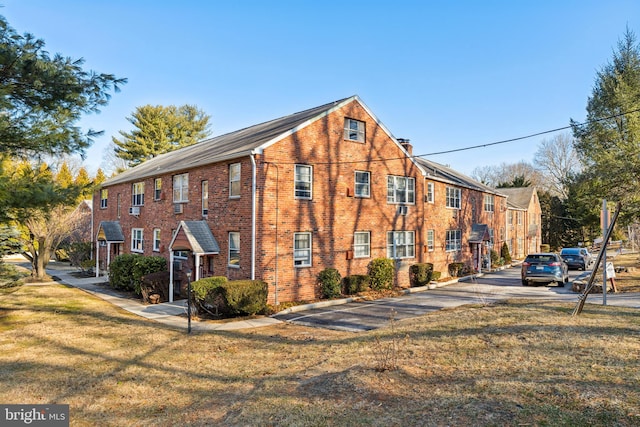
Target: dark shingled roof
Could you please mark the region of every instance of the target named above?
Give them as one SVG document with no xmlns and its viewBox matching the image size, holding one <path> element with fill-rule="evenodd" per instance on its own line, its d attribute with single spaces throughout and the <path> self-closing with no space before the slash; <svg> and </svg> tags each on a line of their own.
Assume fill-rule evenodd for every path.
<svg viewBox="0 0 640 427">
<path fill-rule="evenodd" d="M 472 227 L 471 233 L 468 240 L 469 243 L 481 243 L 484 241 L 490 241 L 490 235 L 488 231 L 488 225 L 484 224 L 473 224 Z"/>
<path fill-rule="evenodd" d="M 212 233 L 206 221 L 181 221 L 179 224 L 176 235 L 182 228 L 191 246 L 192 252 L 198 254 L 217 254 L 221 251 L 219 245 Z"/>
<path fill-rule="evenodd" d="M 160 155 L 105 181 L 103 185 L 106 186 L 156 176 L 161 173 L 169 173 L 183 171 L 196 167 L 245 156 L 264 145 L 286 136 L 301 127 L 324 116 L 336 108 L 358 98 L 356 95 L 316 107 L 219 136 L 167 153 Z"/>
<path fill-rule="evenodd" d="M 528 209 L 531 200 L 535 191 L 535 187 L 519 187 L 515 188 L 502 188 L 498 190 L 507 196 L 507 205 L 514 208 L 521 209 Z"/>
<path fill-rule="evenodd" d="M 101 221 L 98 228 L 98 234 L 100 234 L 100 230 L 102 230 L 105 237 L 105 241 L 110 242 L 124 242 L 124 235 L 121 227 L 118 221 Z"/>
<path fill-rule="evenodd" d="M 426 178 L 455 185 L 466 188 L 491 194 L 502 195 L 502 192 L 484 184 L 446 166 L 430 160 L 424 159 L 419 157 L 415 157 L 416 162 L 426 170 Z"/>
</svg>

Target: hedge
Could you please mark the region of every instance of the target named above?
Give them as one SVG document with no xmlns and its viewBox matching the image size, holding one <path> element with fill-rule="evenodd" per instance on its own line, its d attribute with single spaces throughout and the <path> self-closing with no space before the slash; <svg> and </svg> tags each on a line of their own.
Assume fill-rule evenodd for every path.
<svg viewBox="0 0 640 427">
<path fill-rule="evenodd" d="M 367 275 L 352 275 L 350 276 L 346 276 L 343 280 L 344 294 L 351 295 L 370 290 L 370 277 Z"/>
<path fill-rule="evenodd" d="M 319 273 L 317 279 L 320 284 L 321 288 L 321 293 L 323 298 L 335 298 L 341 296 L 341 276 L 338 270 L 334 268 L 326 268 Z"/>
<path fill-rule="evenodd" d="M 410 286 L 413 287 L 425 286 L 431 281 L 433 272 L 433 263 L 418 263 L 410 266 L 409 270 Z"/>
<path fill-rule="evenodd" d="M 109 282 L 113 288 L 131 291 L 135 292 L 137 295 L 141 295 L 141 285 L 143 276 L 149 274 L 167 270 L 167 262 L 165 258 L 158 256 L 145 256 L 133 254 L 123 254 L 116 257 L 109 266 Z"/>
<path fill-rule="evenodd" d="M 255 280 L 242 280 L 228 281 L 225 277 L 217 276 L 199 280 L 192 283 L 192 300 L 197 309 L 200 314 L 208 313 L 214 315 L 225 315 L 229 316 L 238 315 L 253 315 L 259 313 L 264 312 L 267 306 L 268 287 L 266 282 Z"/>
<path fill-rule="evenodd" d="M 392 289 L 395 270 L 394 261 L 388 258 L 378 258 L 371 261 L 368 270 L 368 274 L 370 277 L 370 286 L 372 290 Z"/>
</svg>

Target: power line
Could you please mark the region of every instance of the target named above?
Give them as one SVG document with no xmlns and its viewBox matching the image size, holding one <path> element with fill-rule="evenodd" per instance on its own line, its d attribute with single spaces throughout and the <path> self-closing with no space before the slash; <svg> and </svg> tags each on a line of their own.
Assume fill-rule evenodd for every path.
<svg viewBox="0 0 640 427">
<path fill-rule="evenodd" d="M 640 112 L 640 108 L 633 110 L 601 118 L 590 120 L 584 122 L 531 134 L 524 136 L 488 143 L 437 152 L 409 156 L 409 158 L 418 158 L 464 151 L 504 144 L 531 138 L 556 132 L 569 129 L 575 126 L 583 126 L 590 123 L 594 123 L 612 119 L 628 115 L 634 113 Z M 329 165 L 346 164 L 382 162 L 396 160 L 403 160 L 407 158 L 405 155 L 401 157 L 387 158 L 340 161 L 314 162 L 317 165 Z M 268 161 L 263 163 L 282 164 L 299 164 L 296 162 L 286 162 Z"/>
<path fill-rule="evenodd" d="M 619 117 L 638 112 L 640 112 L 640 108 L 632 111 L 625 112 L 610 116 L 563 127 L 536 133 L 520 137 L 500 141 L 489 143 L 472 146 L 449 150 L 419 155 L 413 157 L 423 157 L 443 154 L 447 154 L 457 152 L 486 147 L 508 143 L 526 139 L 547 134 L 569 129 L 575 126 L 582 126 L 591 123 L 603 121 Z"/>
</svg>

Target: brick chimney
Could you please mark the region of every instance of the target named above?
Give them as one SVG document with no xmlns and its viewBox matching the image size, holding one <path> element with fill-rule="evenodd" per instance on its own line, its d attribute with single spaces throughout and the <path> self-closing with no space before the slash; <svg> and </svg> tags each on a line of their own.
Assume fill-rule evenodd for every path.
<svg viewBox="0 0 640 427">
<path fill-rule="evenodd" d="M 401 138 L 397 138 L 397 140 L 403 148 L 407 151 L 409 155 L 412 155 L 412 146 L 409 139 Z"/>
</svg>

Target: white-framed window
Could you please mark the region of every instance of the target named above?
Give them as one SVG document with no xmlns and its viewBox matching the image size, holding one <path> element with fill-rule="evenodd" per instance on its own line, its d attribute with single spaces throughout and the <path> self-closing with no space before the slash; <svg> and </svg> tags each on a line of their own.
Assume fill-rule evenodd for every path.
<svg viewBox="0 0 640 427">
<path fill-rule="evenodd" d="M 189 176 L 188 172 L 183 174 L 175 175 L 173 177 L 173 202 L 176 203 L 187 202 L 188 200 Z"/>
<path fill-rule="evenodd" d="M 387 257 L 393 259 L 411 258 L 415 257 L 415 236 L 413 231 L 392 231 L 387 233 Z"/>
<path fill-rule="evenodd" d="M 415 203 L 415 182 L 414 178 L 399 176 L 387 176 L 387 185 L 388 189 L 387 198 L 388 203 L 407 203 L 411 204 Z"/>
<path fill-rule="evenodd" d="M 208 186 L 208 180 L 203 180 L 201 183 L 202 194 L 201 199 L 202 197 L 202 215 L 204 216 L 208 215 L 208 197 L 209 193 Z"/>
<path fill-rule="evenodd" d="M 432 182 L 428 182 L 427 185 L 427 202 L 430 203 L 434 203 L 434 183 Z"/>
<path fill-rule="evenodd" d="M 370 197 L 370 172 L 360 171 L 355 171 L 355 186 L 354 184 L 355 192 L 355 197 L 363 197 L 367 198 Z"/>
<path fill-rule="evenodd" d="M 234 267 L 238 268 L 240 261 L 240 232 L 229 232 L 229 240 L 228 263 L 228 267 Z"/>
<path fill-rule="evenodd" d="M 459 188 L 446 186 L 446 207 L 449 208 L 460 209 L 461 203 L 461 189 Z"/>
<path fill-rule="evenodd" d="M 158 178 L 154 179 L 154 200 L 160 200 L 161 198 L 162 184 L 162 180 L 161 178 Z"/>
<path fill-rule="evenodd" d="M 490 195 L 486 194 L 484 196 L 484 211 L 487 212 L 494 212 L 495 208 L 494 203 L 494 195 Z"/>
<path fill-rule="evenodd" d="M 294 233 L 294 267 L 310 267 L 312 264 L 312 236 L 310 232 L 302 232 L 298 233 Z"/>
<path fill-rule="evenodd" d="M 131 251 L 134 252 L 143 252 L 144 248 L 143 247 L 143 229 L 141 228 L 134 228 L 132 229 L 131 238 Z"/>
<path fill-rule="evenodd" d="M 155 228 L 153 231 L 153 251 L 159 252 L 160 250 L 160 234 L 161 230 L 159 228 Z"/>
<path fill-rule="evenodd" d="M 107 208 L 108 202 L 108 189 L 101 189 L 100 194 L 100 208 L 105 209 L 103 208 Z"/>
<path fill-rule="evenodd" d="M 446 230 L 446 239 L 445 250 L 448 252 L 461 251 L 461 229 L 456 229 L 454 230 Z"/>
<path fill-rule="evenodd" d="M 370 257 L 370 232 L 366 231 L 361 232 L 354 232 L 354 258 L 366 258 Z"/>
<path fill-rule="evenodd" d="M 490 239 L 490 240 L 488 243 L 489 248 L 493 248 L 494 246 L 494 230 L 493 228 L 489 228 L 488 231 Z"/>
<path fill-rule="evenodd" d="M 516 213 L 517 225 L 522 225 L 522 211 L 517 211 Z"/>
<path fill-rule="evenodd" d="M 428 229 L 427 232 L 426 239 L 427 245 L 427 249 L 429 252 L 434 251 L 435 247 L 435 231 L 432 229 Z"/>
<path fill-rule="evenodd" d="M 312 166 L 306 165 L 295 165 L 295 176 L 294 180 L 295 192 L 295 198 L 300 199 L 312 199 L 312 189 L 313 173 Z"/>
<path fill-rule="evenodd" d="M 365 143 L 365 123 L 354 119 L 345 118 L 344 139 L 347 140 L 360 142 Z"/>
<path fill-rule="evenodd" d="M 132 206 L 143 206 L 144 204 L 144 182 L 138 182 L 133 184 L 132 189 Z"/>
<path fill-rule="evenodd" d="M 507 213 L 507 224 L 511 226 L 513 226 L 513 212 L 512 210 L 508 210 Z"/>
<path fill-rule="evenodd" d="M 234 163 L 229 165 L 229 198 L 240 198 L 241 182 L 240 183 L 241 176 L 241 163 Z"/>
<path fill-rule="evenodd" d="M 189 253 L 189 251 L 174 251 L 174 259 L 177 259 L 184 260 L 188 259 Z"/>
</svg>

